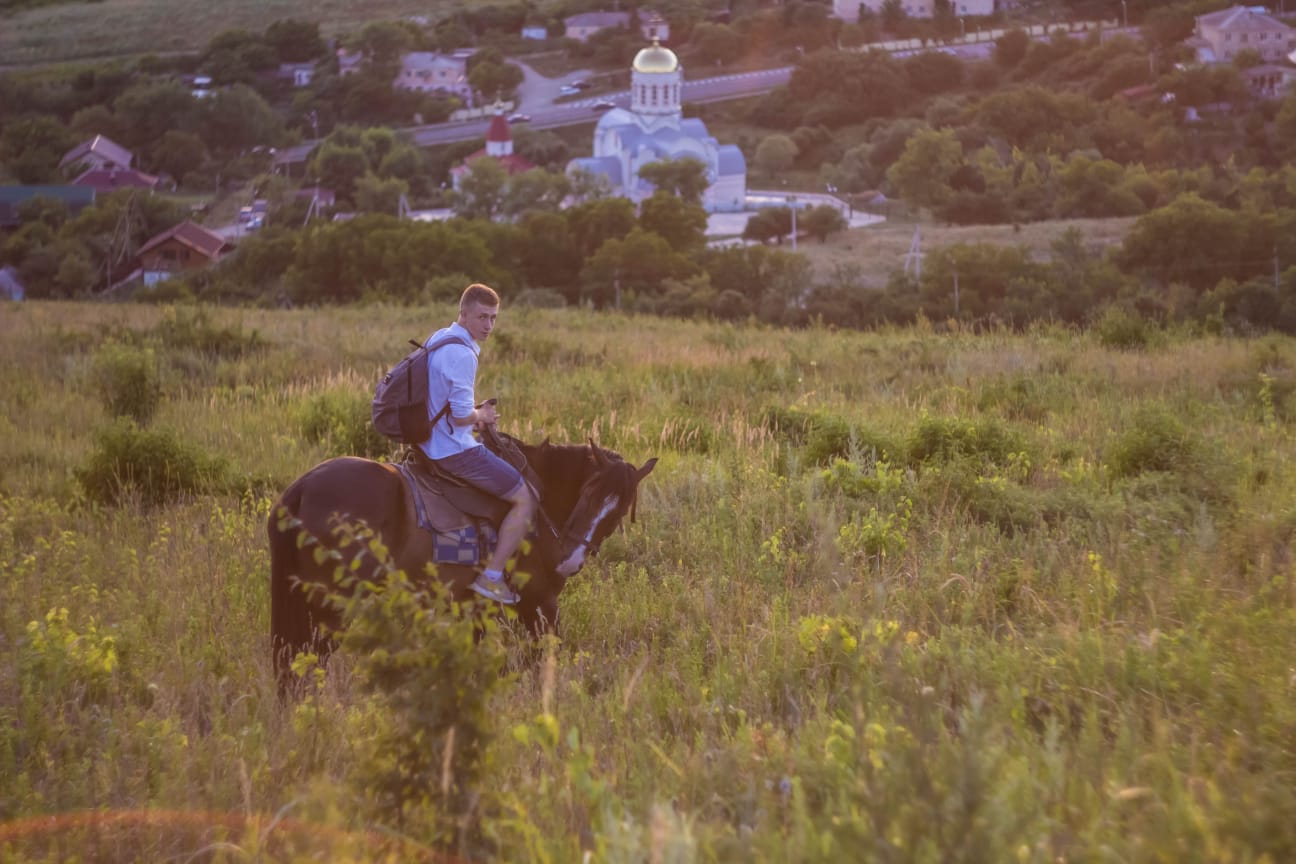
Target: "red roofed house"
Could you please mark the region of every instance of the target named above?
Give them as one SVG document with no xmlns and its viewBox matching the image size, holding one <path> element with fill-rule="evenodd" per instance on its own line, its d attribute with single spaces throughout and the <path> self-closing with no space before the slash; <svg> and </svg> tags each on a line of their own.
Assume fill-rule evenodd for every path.
<svg viewBox="0 0 1296 864">
<path fill-rule="evenodd" d="M 74 147 L 63 156 L 59 163 L 59 169 L 76 168 L 81 171 L 90 168 L 108 168 L 129 169 L 133 161 L 133 153 L 102 135 L 96 135 L 95 137 Z"/>
<path fill-rule="evenodd" d="M 147 241 L 138 252 L 145 285 L 152 285 L 164 280 L 175 274 L 204 268 L 214 263 L 234 248 L 224 237 L 191 221 L 186 220 Z"/>
<path fill-rule="evenodd" d="M 159 184 L 159 178 L 134 169 L 111 168 L 92 168 L 87 170 L 72 181 L 72 185 L 92 187 L 98 194 L 105 194 L 122 189 L 138 188 L 153 191 Z"/>
<path fill-rule="evenodd" d="M 485 147 L 467 156 L 461 164 L 451 169 L 452 182 L 455 189 L 459 190 L 462 179 L 471 169 L 472 163 L 481 158 L 492 158 L 499 162 L 509 176 L 522 173 L 537 166 L 520 156 L 513 153 L 513 143 L 509 125 L 503 114 L 503 107 L 497 105 L 495 114 L 488 129 Z"/>
</svg>

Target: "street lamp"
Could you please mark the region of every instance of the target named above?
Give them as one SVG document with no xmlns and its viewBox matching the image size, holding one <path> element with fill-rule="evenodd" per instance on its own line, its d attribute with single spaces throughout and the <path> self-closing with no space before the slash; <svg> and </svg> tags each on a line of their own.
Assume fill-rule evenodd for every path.
<svg viewBox="0 0 1296 864">
<path fill-rule="evenodd" d="M 1121 0 L 1122 12 L 1122 24 L 1123 28 L 1128 28 L 1127 8 L 1127 0 Z"/>
<path fill-rule="evenodd" d="M 961 41 L 966 41 L 966 32 L 965 19 L 961 17 L 957 20 L 959 20 L 961 31 Z"/>
</svg>

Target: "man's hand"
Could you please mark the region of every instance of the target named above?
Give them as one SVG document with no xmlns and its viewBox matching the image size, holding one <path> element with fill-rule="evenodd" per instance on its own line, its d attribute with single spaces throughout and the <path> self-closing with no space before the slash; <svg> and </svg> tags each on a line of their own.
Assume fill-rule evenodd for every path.
<svg viewBox="0 0 1296 864">
<path fill-rule="evenodd" d="M 496 407 L 497 399 L 494 397 L 485 401 L 476 407 L 476 420 L 474 425 L 477 429 L 486 426 L 495 427 L 497 420 L 497 412 Z"/>
</svg>

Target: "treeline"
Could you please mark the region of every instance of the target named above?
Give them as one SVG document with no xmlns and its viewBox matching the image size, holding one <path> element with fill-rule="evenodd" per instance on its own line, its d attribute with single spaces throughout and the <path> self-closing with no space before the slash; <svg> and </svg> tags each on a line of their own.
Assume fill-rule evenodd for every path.
<svg viewBox="0 0 1296 864">
<path fill-rule="evenodd" d="M 513 223 L 466 219 L 427 223 L 374 215 L 295 231 L 272 228 L 246 239 L 237 254 L 213 270 L 160 284 L 144 297 L 261 304 L 412 303 L 453 300 L 468 281 L 483 280 L 500 287 L 513 302 L 543 306 L 582 305 L 684 317 L 755 320 L 795 327 L 821 321 L 855 329 L 927 319 L 1026 326 L 1038 320 L 1087 325 L 1114 307 L 1146 321 L 1195 321 L 1219 330 L 1296 332 L 1296 201 L 1274 210 L 1230 210 L 1190 192 L 1136 220 L 1123 244 L 1107 253 L 1089 246 L 1074 228 L 1056 241 L 1043 261 L 1022 247 L 988 244 L 956 245 L 929 252 L 920 272 L 896 273 L 882 290 L 868 285 L 859 267 L 843 266 L 817 279 L 806 257 L 766 243 L 713 249 L 704 243 L 705 213 L 673 194 L 661 192 L 646 201 L 638 214 L 624 198 L 596 198 L 560 211 L 528 213 Z"/>
</svg>

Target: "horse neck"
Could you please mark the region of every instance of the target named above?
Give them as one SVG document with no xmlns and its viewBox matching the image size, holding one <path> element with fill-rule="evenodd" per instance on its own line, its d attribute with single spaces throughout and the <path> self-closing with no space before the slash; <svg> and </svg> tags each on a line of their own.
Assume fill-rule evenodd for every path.
<svg viewBox="0 0 1296 864">
<path fill-rule="evenodd" d="M 578 503 L 582 487 L 594 466 L 590 447 L 577 445 L 550 445 L 535 447 L 527 446 L 522 449 L 539 478 L 542 486 L 542 505 L 550 518 L 560 525 L 565 523 Z"/>
</svg>

